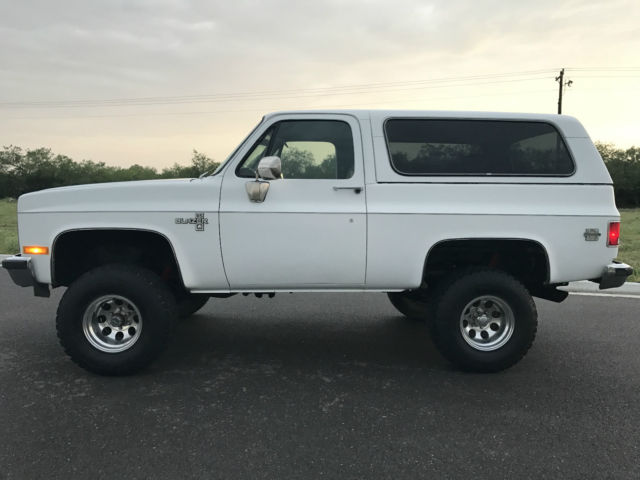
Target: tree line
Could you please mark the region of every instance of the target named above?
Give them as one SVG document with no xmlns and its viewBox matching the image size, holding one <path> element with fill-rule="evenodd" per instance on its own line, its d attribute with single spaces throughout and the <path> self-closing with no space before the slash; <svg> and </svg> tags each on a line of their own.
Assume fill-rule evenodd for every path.
<svg viewBox="0 0 640 480">
<path fill-rule="evenodd" d="M 633 147 L 626 149 L 617 148 L 613 144 L 596 142 L 596 146 L 605 163 L 614 182 L 615 197 L 617 206 L 625 208 L 640 207 L 640 147 Z"/>
<path fill-rule="evenodd" d="M 207 171 L 212 172 L 219 164 L 200 152 L 193 150 L 191 164 L 186 166 L 176 163 L 172 166 L 159 171 L 155 168 L 135 164 L 125 168 L 89 160 L 75 161 L 66 155 L 54 154 L 49 148 L 42 148 L 27 150 L 14 146 L 4 147 L 0 152 L 0 198 L 16 198 L 21 194 L 42 189 L 70 185 L 121 181 L 172 178 L 194 178 Z"/>
<path fill-rule="evenodd" d="M 19 147 L 9 146 L 0 150 L 0 198 L 10 197 L 15 198 L 24 193 L 59 186 L 104 182 L 169 178 L 194 178 L 207 171 L 213 171 L 219 164 L 202 153 L 193 149 L 191 164 L 187 166 L 177 164 L 159 171 L 152 167 L 147 167 L 135 164 L 126 168 L 108 165 L 103 162 L 96 162 L 89 160 L 75 161 L 65 155 L 55 154 L 48 148 L 25 150 Z M 608 143 L 596 143 L 596 147 L 604 160 L 615 184 L 616 203 L 620 207 L 640 207 L 640 147 L 622 149 Z"/>
</svg>

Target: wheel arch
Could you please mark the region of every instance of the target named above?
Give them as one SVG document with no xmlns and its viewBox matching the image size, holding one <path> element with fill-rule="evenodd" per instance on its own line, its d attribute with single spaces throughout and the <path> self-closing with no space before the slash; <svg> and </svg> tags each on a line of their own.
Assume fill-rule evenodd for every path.
<svg viewBox="0 0 640 480">
<path fill-rule="evenodd" d="M 478 266 L 501 268 L 522 281 L 525 285 L 535 283 L 542 285 L 549 283 L 551 275 L 551 265 L 549 255 L 549 250 L 541 240 L 528 238 L 514 237 L 488 237 L 465 237 L 441 239 L 429 248 L 424 259 L 422 275 L 423 282 L 440 273 L 438 269 L 445 269 L 450 273 L 452 268 Z M 534 269 L 530 271 L 523 270 L 529 257 L 521 258 L 519 262 L 512 259 L 498 258 L 506 253 L 523 252 L 529 254 L 533 253 L 533 259 L 534 265 L 528 265 Z"/>
<path fill-rule="evenodd" d="M 84 227 L 68 229 L 58 232 L 51 243 L 50 269 L 51 273 L 51 282 L 53 286 L 68 285 L 70 281 L 88 270 L 88 267 L 94 267 L 109 263 L 120 263 L 117 258 L 93 257 L 91 255 L 102 247 L 108 246 L 112 248 L 121 246 L 132 247 L 140 251 L 149 248 L 142 256 L 148 259 L 151 253 L 162 253 L 157 260 L 161 263 L 170 262 L 164 266 L 170 266 L 173 271 L 173 280 L 177 281 L 180 286 L 184 286 L 184 281 L 174 246 L 169 237 L 165 234 L 156 230 L 128 227 Z M 74 248 L 78 243 L 91 241 L 89 248 L 82 249 L 80 255 L 74 255 Z M 64 261 L 72 258 L 76 263 L 76 268 L 65 268 Z M 152 267 L 159 275 L 163 273 Z M 154 266 L 147 261 L 147 267 Z M 103 235 L 103 239 L 95 238 Z"/>
</svg>

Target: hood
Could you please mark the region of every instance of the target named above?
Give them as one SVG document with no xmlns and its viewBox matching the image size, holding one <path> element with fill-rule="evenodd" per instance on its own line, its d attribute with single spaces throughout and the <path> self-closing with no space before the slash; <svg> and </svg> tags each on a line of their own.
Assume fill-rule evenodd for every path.
<svg viewBox="0 0 640 480">
<path fill-rule="evenodd" d="M 202 204 L 204 200 L 209 207 L 214 200 L 217 206 L 220 178 L 215 176 L 198 179 L 167 179 L 91 184 L 53 188 L 21 195 L 18 200 L 18 213 L 49 212 L 132 211 L 180 211 L 193 209 L 194 205 Z"/>
</svg>

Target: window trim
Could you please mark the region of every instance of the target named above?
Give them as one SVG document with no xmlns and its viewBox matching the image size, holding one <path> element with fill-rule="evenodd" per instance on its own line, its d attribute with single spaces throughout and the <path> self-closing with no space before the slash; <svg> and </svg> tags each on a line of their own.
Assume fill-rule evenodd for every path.
<svg viewBox="0 0 640 480">
<path fill-rule="evenodd" d="M 267 128 L 265 129 L 242 157 L 235 167 L 234 173 L 237 178 L 250 178 L 248 177 L 244 177 L 239 175 L 239 171 L 250 155 L 255 149 L 262 140 L 279 122 L 274 122 L 267 126 Z M 268 145 L 266 147 L 267 152 L 269 148 L 273 139 L 273 134 L 272 137 L 269 141 Z"/>
<path fill-rule="evenodd" d="M 567 178 L 575 175 L 577 170 L 575 160 L 571 151 L 568 146 L 562 133 L 555 124 L 545 120 L 513 119 L 508 120 L 487 118 L 466 118 L 462 117 L 458 118 L 426 117 L 386 117 L 382 125 L 389 164 L 393 171 L 399 175 L 407 177 L 477 177 L 481 178 L 502 177 L 548 177 Z M 519 123 L 535 123 L 548 125 L 555 131 L 562 142 L 572 163 L 573 168 L 570 173 L 562 174 L 544 174 L 486 173 L 482 174 L 476 173 L 405 173 L 397 169 L 392 159 L 387 132 L 387 122 L 392 120 L 403 120 L 446 121 L 454 122 L 461 121 L 484 122 Z"/>
<path fill-rule="evenodd" d="M 239 171 L 251 153 L 266 134 L 275 127 L 274 132 L 266 149 L 269 150 L 282 122 L 301 122 L 324 121 L 339 122 L 344 124 L 349 128 L 354 156 L 354 168 L 351 177 L 342 179 L 340 178 L 335 179 L 325 178 L 313 179 L 297 178 L 288 179 L 289 181 L 298 180 L 344 181 L 352 180 L 356 174 L 356 139 L 354 135 L 354 130 L 351 124 L 345 120 L 332 118 L 328 119 L 322 118 L 305 118 L 301 119 L 295 118 L 283 118 L 285 119 L 276 120 L 269 124 L 238 162 L 234 170 L 235 177 L 245 179 L 250 178 L 240 176 Z"/>
</svg>

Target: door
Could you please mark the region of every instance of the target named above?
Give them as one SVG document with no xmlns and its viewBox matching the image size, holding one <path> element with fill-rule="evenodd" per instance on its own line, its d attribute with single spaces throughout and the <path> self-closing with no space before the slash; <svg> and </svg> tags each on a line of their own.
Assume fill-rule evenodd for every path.
<svg viewBox="0 0 640 480">
<path fill-rule="evenodd" d="M 221 190 L 220 221 L 221 246 L 224 266 L 231 289 L 310 289 L 362 287 L 365 282 L 366 250 L 366 209 L 362 152 L 359 125 L 355 118 L 345 115 L 286 115 L 273 118 L 262 128 L 258 140 L 225 171 Z M 271 180 L 265 200 L 261 203 L 250 202 L 245 184 L 254 180 L 258 163 L 264 156 L 279 156 L 282 164 L 282 179 Z"/>
</svg>

